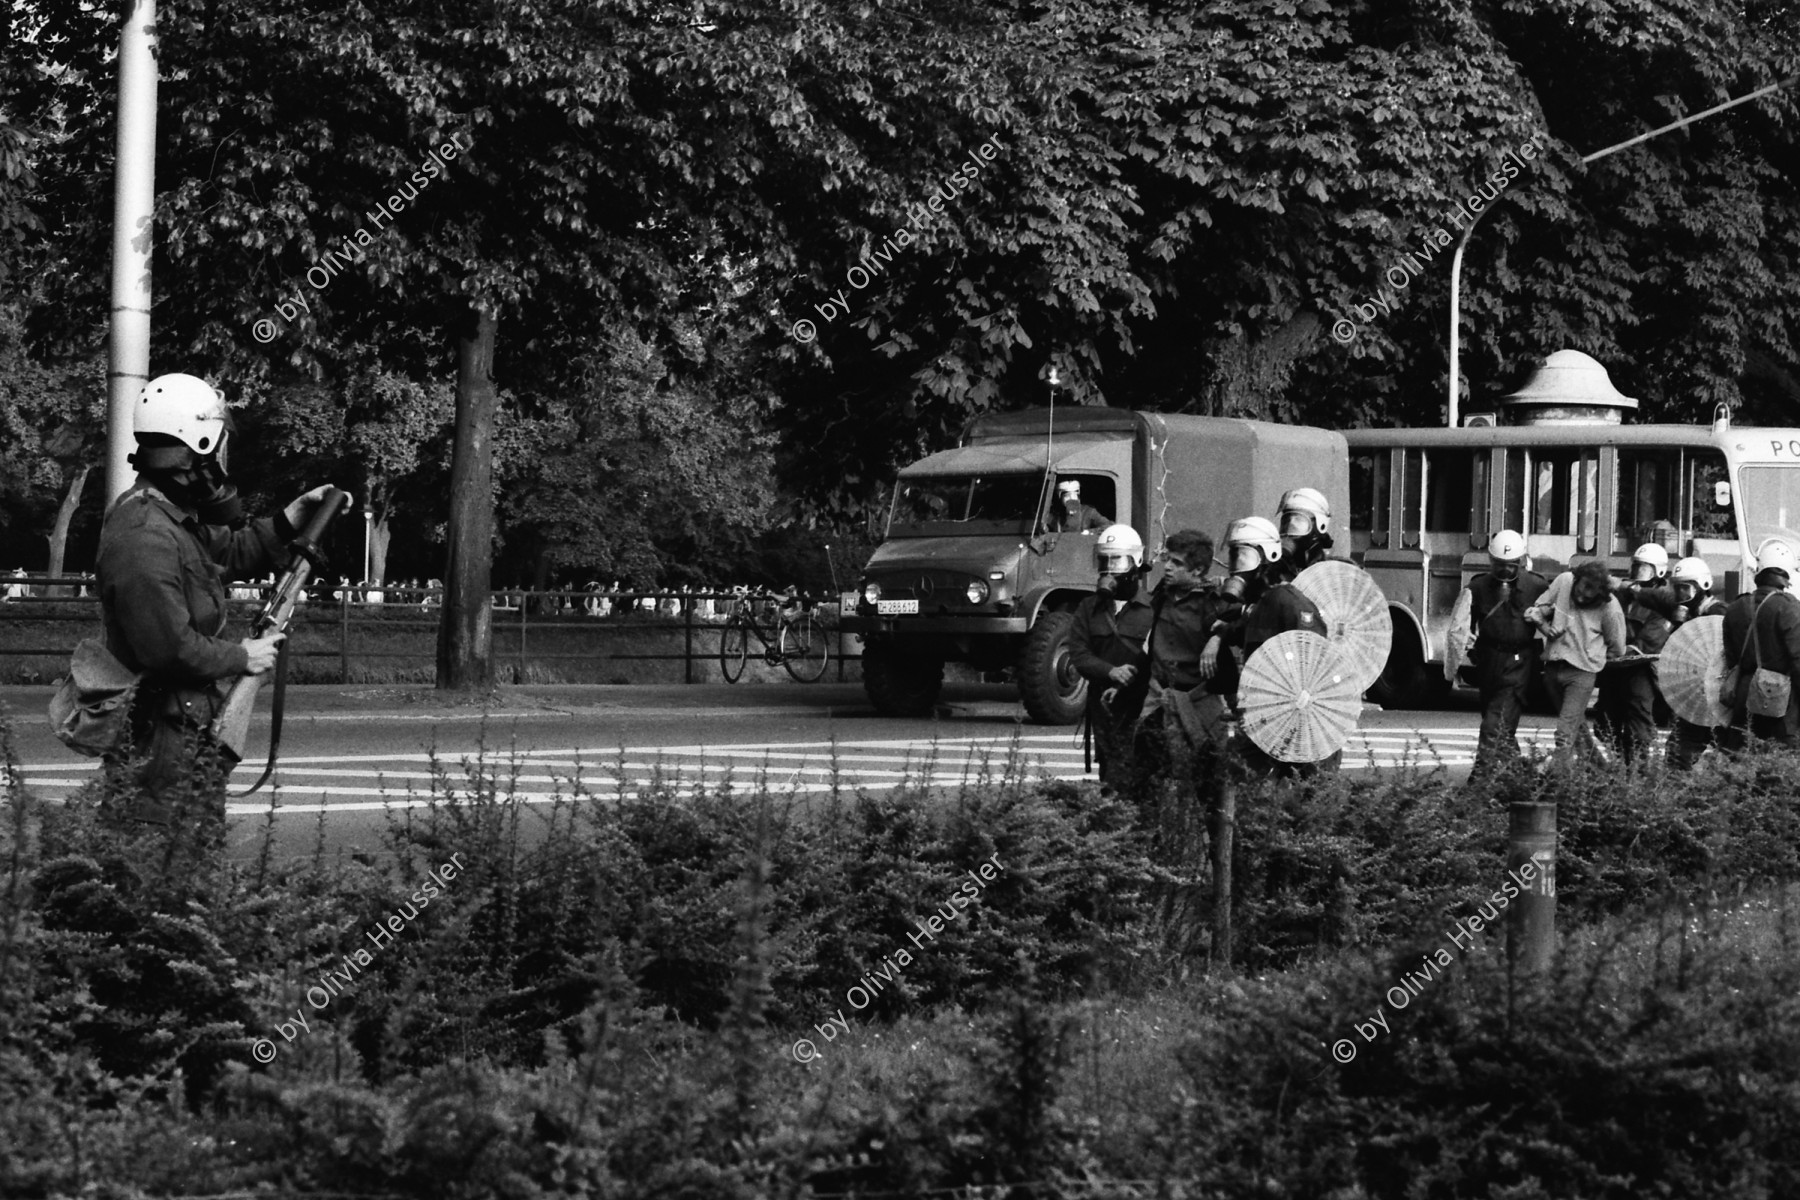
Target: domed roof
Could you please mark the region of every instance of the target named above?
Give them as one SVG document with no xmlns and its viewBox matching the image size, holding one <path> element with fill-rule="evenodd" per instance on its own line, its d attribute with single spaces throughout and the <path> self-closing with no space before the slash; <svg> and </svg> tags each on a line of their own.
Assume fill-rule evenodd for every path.
<svg viewBox="0 0 1800 1200">
<path fill-rule="evenodd" d="M 1501 398 L 1500 403 L 1516 412 L 1516 423 L 1583 422 L 1620 423 L 1624 412 L 1637 409 L 1638 400 L 1622 395 L 1612 384 L 1607 370 L 1599 361 L 1580 351 L 1565 349 L 1549 355 L 1519 390 Z"/>
</svg>

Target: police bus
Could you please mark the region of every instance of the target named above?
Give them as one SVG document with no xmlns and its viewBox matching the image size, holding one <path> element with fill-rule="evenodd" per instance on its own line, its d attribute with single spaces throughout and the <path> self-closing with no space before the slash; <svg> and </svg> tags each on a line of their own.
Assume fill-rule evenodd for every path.
<svg viewBox="0 0 1800 1200">
<path fill-rule="evenodd" d="M 1468 578 L 1488 568 L 1487 539 L 1503 527 L 1525 534 L 1533 569 L 1551 577 L 1576 560 L 1599 557 L 1621 575 L 1637 545 L 1659 543 L 1673 559 L 1690 555 L 1704 558 L 1715 576 L 1714 594 L 1730 599 L 1750 583 L 1754 550 L 1768 537 L 1783 536 L 1800 548 L 1800 430 L 1733 426 L 1722 411 L 1711 425 L 1627 425 L 1621 418 L 1638 403 L 1615 391 L 1600 363 L 1577 351 L 1554 353 L 1523 388 L 1499 401 L 1504 414 L 1471 414 L 1462 427 L 1345 430 L 1351 462 L 1350 546 L 1342 547 L 1372 575 L 1388 600 L 1394 635 L 1388 663 L 1369 695 L 1384 706 L 1418 707 L 1444 696 L 1443 658 L 1452 609 Z"/>
</svg>

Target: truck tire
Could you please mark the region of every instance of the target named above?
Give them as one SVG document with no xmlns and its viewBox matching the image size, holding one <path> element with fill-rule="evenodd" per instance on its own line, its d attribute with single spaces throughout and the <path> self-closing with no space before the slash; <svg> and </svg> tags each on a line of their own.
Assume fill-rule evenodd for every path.
<svg viewBox="0 0 1800 1200">
<path fill-rule="evenodd" d="M 1037 724 L 1066 725 L 1079 721 L 1086 704 L 1088 683 L 1073 667 L 1070 642 L 1075 618 L 1070 612 L 1045 612 L 1039 616 L 1029 632 L 1019 660 L 1017 675 L 1022 700 L 1029 718 Z"/>
<path fill-rule="evenodd" d="M 943 683 L 943 660 L 926 655 L 903 652 L 899 647 L 882 643 L 865 644 L 861 660 L 865 692 L 877 711 L 886 716 L 911 717 L 929 715 L 933 710 Z"/>
</svg>

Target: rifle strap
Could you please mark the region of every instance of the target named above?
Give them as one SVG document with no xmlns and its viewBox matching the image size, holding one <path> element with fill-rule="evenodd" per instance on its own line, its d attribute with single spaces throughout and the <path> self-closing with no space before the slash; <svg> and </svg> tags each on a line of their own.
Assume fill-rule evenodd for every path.
<svg viewBox="0 0 1800 1200">
<path fill-rule="evenodd" d="M 233 798 L 243 798 L 255 793 L 270 779 L 278 758 L 283 719 L 285 692 L 285 681 L 289 641 L 284 638 L 279 647 L 275 670 L 274 691 L 271 706 L 271 725 L 269 754 L 263 772 L 256 782 L 244 791 L 234 794 Z"/>
</svg>

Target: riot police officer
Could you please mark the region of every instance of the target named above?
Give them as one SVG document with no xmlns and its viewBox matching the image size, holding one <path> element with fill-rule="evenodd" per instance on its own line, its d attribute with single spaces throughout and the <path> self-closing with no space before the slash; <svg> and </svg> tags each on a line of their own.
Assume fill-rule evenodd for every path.
<svg viewBox="0 0 1800 1200">
<path fill-rule="evenodd" d="M 1538 642 L 1524 612 L 1537 601 L 1550 583 L 1544 576 L 1526 568 L 1527 544 L 1521 533 L 1504 528 L 1491 536 L 1488 547 L 1489 571 L 1472 577 L 1467 586 L 1470 625 L 1465 653 L 1472 664 L 1483 711 L 1472 776 L 1478 777 L 1520 757 L 1515 735 L 1538 656 Z"/>
<path fill-rule="evenodd" d="M 1598 695 L 1599 722 L 1610 741 L 1626 763 L 1643 763 L 1656 740 L 1655 707 L 1658 697 L 1654 664 L 1642 657 L 1659 654 L 1673 630 L 1674 597 L 1666 585 L 1670 571 L 1669 554 L 1659 545 L 1646 543 L 1633 552 L 1628 578 L 1618 591 L 1626 622 L 1627 659 L 1608 664 L 1599 674 Z"/>
<path fill-rule="evenodd" d="M 1670 617 L 1674 629 L 1695 618 L 1724 614 L 1729 606 L 1722 598 L 1713 596 L 1714 578 L 1705 561 L 1698 557 L 1685 557 L 1675 563 L 1670 572 L 1670 579 L 1677 606 Z M 1708 747 L 1718 744 L 1724 730 L 1697 724 L 1676 716 L 1665 762 L 1671 770 L 1689 770 Z"/>
<path fill-rule="evenodd" d="M 310 490 L 273 517 L 246 522 L 235 486 L 227 474 L 228 414 L 223 398 L 202 379 L 177 372 L 149 381 L 134 404 L 137 482 L 111 505 L 103 523 L 96 566 L 107 650 L 128 670 L 142 674 L 130 719 L 132 742 L 126 753 L 108 757 L 109 792 L 129 805 L 118 817 L 147 824 L 197 826 L 212 840 L 221 834 L 226 773 L 208 729 L 230 680 L 274 666 L 280 637 L 236 640 L 222 636 L 228 613 L 222 579 L 246 578 L 288 564 L 288 545 L 329 488 Z"/>
<path fill-rule="evenodd" d="M 1241 617 L 1221 631 L 1224 643 L 1235 648 L 1245 663 L 1266 642 L 1281 633 L 1301 629 L 1327 637 L 1327 625 L 1317 605 L 1293 585 L 1283 565 L 1285 553 L 1278 528 L 1264 517 L 1250 516 L 1231 523 L 1226 538 L 1227 568 L 1231 573 L 1224 590 L 1240 597 L 1245 607 Z M 1335 771 L 1341 762 L 1341 751 L 1317 764 L 1296 765 L 1279 763 L 1246 739 L 1244 747 L 1245 762 L 1252 774 L 1294 775 L 1319 770 Z"/>
<path fill-rule="evenodd" d="M 1150 683 L 1150 661 L 1146 646 L 1151 633 L 1153 613 L 1147 596 L 1140 594 L 1144 568 L 1144 546 L 1137 532 L 1128 525 L 1116 524 L 1103 529 L 1095 539 L 1096 591 L 1077 606 L 1070 644 L 1071 664 L 1089 683 L 1085 716 L 1086 729 L 1097 747 L 1101 782 L 1123 791 L 1130 787 L 1130 738 Z"/>
</svg>

